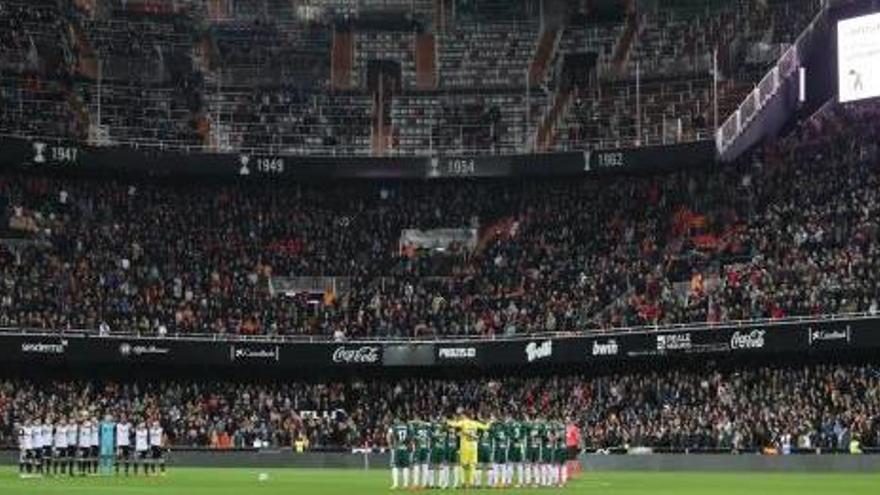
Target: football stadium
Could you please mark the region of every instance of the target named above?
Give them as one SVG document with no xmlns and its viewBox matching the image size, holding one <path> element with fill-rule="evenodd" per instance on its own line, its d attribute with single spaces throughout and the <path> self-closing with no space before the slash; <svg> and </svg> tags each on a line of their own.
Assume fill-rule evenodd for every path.
<svg viewBox="0 0 880 495">
<path fill-rule="evenodd" d="M 23 494 L 383 494 L 396 492 L 637 495 L 880 494 L 880 0 L 0 0 L 0 494 Z"/>
</svg>

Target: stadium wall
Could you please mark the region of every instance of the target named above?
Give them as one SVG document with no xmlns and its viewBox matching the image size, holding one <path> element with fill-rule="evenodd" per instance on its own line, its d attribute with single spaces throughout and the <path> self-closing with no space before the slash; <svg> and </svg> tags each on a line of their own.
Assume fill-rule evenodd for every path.
<svg viewBox="0 0 880 495">
<path fill-rule="evenodd" d="M 716 152 L 714 142 L 709 140 L 686 143 L 613 150 L 591 150 L 540 154 L 419 157 L 352 157 L 273 155 L 250 153 L 205 153 L 198 150 L 163 150 L 159 147 L 136 148 L 120 146 L 96 147 L 68 141 L 10 138 L 0 138 L 0 166 L 51 173 L 98 176 L 196 177 L 225 180 L 242 178 L 270 180 L 340 179 L 439 179 L 595 175 L 675 169 L 711 165 L 715 160 Z"/>
<path fill-rule="evenodd" d="M 493 340 L 357 341 L 347 342 L 287 340 L 273 338 L 216 340 L 211 336 L 179 336 L 163 338 L 116 333 L 103 337 L 84 332 L 44 333 L 10 330 L 0 330 L 0 365 L 83 367 L 103 366 L 114 367 L 148 366 L 154 369 L 172 366 L 201 366 L 216 371 L 222 369 L 276 371 L 294 370 L 385 371 L 402 368 L 441 369 L 483 369 L 500 367 L 526 369 L 554 366 L 608 365 L 612 363 L 664 359 L 681 360 L 689 356 L 707 356 L 744 358 L 785 354 L 815 355 L 826 354 L 850 355 L 880 350 L 880 317 L 867 315 L 858 317 L 780 321 L 762 321 L 740 324 L 694 327 L 672 327 L 663 329 L 584 334 L 533 336 Z"/>
<path fill-rule="evenodd" d="M 880 472 L 880 455 L 847 455 L 843 454 L 770 456 L 751 454 L 662 454 L 640 455 L 607 455 L 585 454 L 580 457 L 585 471 L 738 472 L 860 472 L 873 473 Z M 187 450 L 175 451 L 168 456 L 169 466 L 190 467 L 240 468 L 292 468 L 385 469 L 390 465 L 390 455 L 386 453 L 366 455 L 361 454 L 312 452 L 296 455 L 290 448 L 270 451 L 229 451 Z M 13 450 L 0 451 L 0 465 L 12 465 L 17 463 L 18 452 Z"/>
</svg>

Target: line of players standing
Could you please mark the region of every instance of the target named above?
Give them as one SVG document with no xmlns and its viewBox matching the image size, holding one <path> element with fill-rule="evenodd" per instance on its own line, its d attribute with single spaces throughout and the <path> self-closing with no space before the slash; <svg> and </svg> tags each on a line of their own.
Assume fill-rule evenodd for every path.
<svg viewBox="0 0 880 495">
<path fill-rule="evenodd" d="M 569 477 L 568 462 L 577 458 L 577 450 L 566 447 L 566 425 L 557 421 L 520 421 L 509 419 L 488 421 L 486 430 L 479 431 L 475 439 L 477 447 L 477 463 L 469 476 L 461 454 L 461 441 L 458 431 L 443 420 L 428 422 L 418 420 L 393 424 L 387 435 L 392 455 L 392 489 L 403 488 L 460 488 L 485 486 L 498 488 L 521 487 L 561 487 L 567 484 Z"/>
<path fill-rule="evenodd" d="M 57 422 L 48 416 L 45 420 L 25 421 L 17 427 L 20 454 L 19 467 L 21 477 L 65 474 L 72 476 L 78 473 L 82 476 L 98 473 L 101 457 L 106 457 L 114 464 L 117 476 L 123 464 L 125 475 L 133 467 L 136 475 L 139 466 L 143 465 L 144 474 L 155 473 L 157 464 L 163 474 L 165 470 L 165 455 L 163 429 L 157 420 L 149 424 L 141 421 L 135 428 L 127 420 L 116 423 L 106 430 L 102 430 L 100 422 L 93 418 L 83 420 L 78 423 L 74 420 L 62 417 Z M 115 452 L 109 456 L 102 456 L 102 440 Z M 103 435 L 112 435 L 104 440 Z"/>
</svg>

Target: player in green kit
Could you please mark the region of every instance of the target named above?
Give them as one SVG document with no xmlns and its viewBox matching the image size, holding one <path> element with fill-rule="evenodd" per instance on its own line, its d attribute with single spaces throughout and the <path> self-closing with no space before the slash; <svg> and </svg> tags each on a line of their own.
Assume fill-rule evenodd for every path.
<svg viewBox="0 0 880 495">
<path fill-rule="evenodd" d="M 542 437 L 541 460 L 541 469 L 542 473 L 541 480 L 541 486 L 547 487 L 551 486 L 553 482 L 552 471 L 554 459 L 555 445 L 555 431 L 551 422 L 545 423 Z"/>
<path fill-rule="evenodd" d="M 544 429 L 542 424 L 538 421 L 532 421 L 527 423 L 525 429 L 527 433 L 526 442 L 527 442 L 526 451 L 526 483 L 532 486 L 538 486 L 540 481 L 540 470 L 542 439 Z"/>
<path fill-rule="evenodd" d="M 431 424 L 420 420 L 412 421 L 410 426 L 412 431 L 414 446 L 414 457 L 412 465 L 413 479 L 413 486 L 417 488 L 424 488 L 426 485 L 429 468 L 430 455 L 432 432 Z"/>
<path fill-rule="evenodd" d="M 445 423 L 438 420 L 438 421 L 432 424 L 431 435 L 430 468 L 428 475 L 428 479 L 426 486 L 430 488 L 435 487 L 446 487 L 448 482 L 448 478 L 444 478 L 444 469 L 447 459 L 447 435 Z"/>
<path fill-rule="evenodd" d="M 387 441 L 392 453 L 391 461 L 392 469 L 392 490 L 397 489 L 399 485 L 399 480 L 401 471 L 403 475 L 403 488 L 409 488 L 409 470 L 411 462 L 411 455 L 412 433 L 409 424 L 402 422 L 396 422 L 389 430 L 387 434 Z"/>
<path fill-rule="evenodd" d="M 496 487 L 501 487 L 505 485 L 505 474 L 509 444 L 507 425 L 505 421 L 497 421 L 492 423 L 489 432 L 492 443 L 492 465 L 489 477 L 489 486 Z"/>
<path fill-rule="evenodd" d="M 568 458 L 568 450 L 566 446 L 566 430 L 564 422 L 556 421 L 554 424 L 555 434 L 554 467 L 555 485 L 561 487 L 565 485 L 567 481 L 566 470 L 566 465 Z"/>
<path fill-rule="evenodd" d="M 479 431 L 478 444 L 478 451 L 477 464 L 475 487 L 481 487 L 483 480 L 483 472 L 489 468 L 492 460 L 492 436 L 489 430 Z M 490 423 L 490 430 L 491 428 L 494 423 Z"/>
<path fill-rule="evenodd" d="M 459 436 L 455 430 L 447 427 L 446 431 L 447 435 L 446 451 L 447 457 L 447 465 L 443 467 L 446 474 L 447 483 L 449 483 L 449 471 L 453 469 L 453 478 L 451 486 L 457 490 L 461 485 L 463 478 L 463 470 L 460 463 L 460 440 Z"/>
<path fill-rule="evenodd" d="M 525 483 L 524 472 L 525 448 L 526 432 L 523 423 L 516 419 L 511 419 L 508 424 L 508 431 L 510 439 L 510 444 L 508 452 L 508 467 L 509 471 L 508 480 L 508 485 L 512 484 L 513 478 L 513 471 L 516 470 L 517 480 L 516 486 L 521 488 Z"/>
</svg>

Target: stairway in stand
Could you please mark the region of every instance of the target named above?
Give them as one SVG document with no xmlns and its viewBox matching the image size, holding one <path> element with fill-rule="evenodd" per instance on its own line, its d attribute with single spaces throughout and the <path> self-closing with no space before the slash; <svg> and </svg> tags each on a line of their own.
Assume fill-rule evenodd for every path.
<svg viewBox="0 0 880 495">
<path fill-rule="evenodd" d="M 344 31 L 336 30 L 333 35 L 331 61 L 331 85 L 333 89 L 340 90 L 347 90 L 352 89 L 352 70 L 354 63 L 354 34 L 350 31 Z"/>
<path fill-rule="evenodd" d="M 416 87 L 420 90 L 432 90 L 437 88 L 436 45 L 436 39 L 434 35 L 429 33 L 423 33 L 416 36 L 416 51 L 415 55 L 416 75 Z"/>
<path fill-rule="evenodd" d="M 533 86 L 543 83 L 547 76 L 547 72 L 555 51 L 561 31 L 557 29 L 544 29 L 539 35 L 535 55 L 531 61 L 529 69 L 529 83 Z"/>
</svg>

